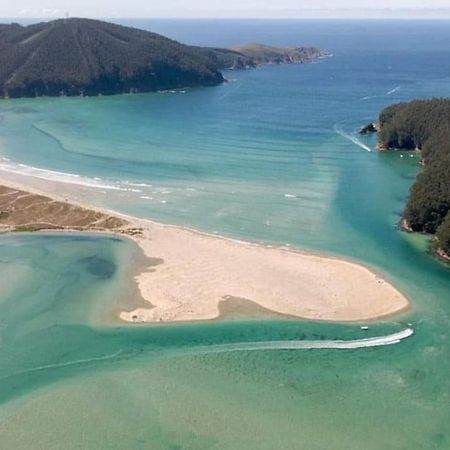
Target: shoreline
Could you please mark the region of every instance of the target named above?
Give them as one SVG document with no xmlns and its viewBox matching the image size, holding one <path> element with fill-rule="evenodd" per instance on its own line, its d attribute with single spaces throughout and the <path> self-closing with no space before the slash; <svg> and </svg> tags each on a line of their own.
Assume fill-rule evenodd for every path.
<svg viewBox="0 0 450 450">
<path fill-rule="evenodd" d="M 228 299 L 240 299 L 260 309 L 293 318 L 338 322 L 376 320 L 406 311 L 410 306 L 408 299 L 380 275 L 362 264 L 335 257 L 309 253 L 297 248 L 243 241 L 174 225 L 168 225 L 92 206 L 29 186 L 17 174 L 12 182 L 0 174 L 0 184 L 10 188 L 48 197 L 55 201 L 91 212 L 101 213 L 126 222 L 125 226 L 115 229 L 99 230 L 104 233 L 127 237 L 137 244 L 147 258 L 155 263 L 134 277 L 142 297 L 148 303 L 130 311 L 123 311 L 118 315 L 122 321 L 135 323 L 162 322 L 185 322 L 221 319 L 221 308 Z M 49 231 L 100 232 L 94 229 L 77 229 L 67 227 Z"/>
</svg>

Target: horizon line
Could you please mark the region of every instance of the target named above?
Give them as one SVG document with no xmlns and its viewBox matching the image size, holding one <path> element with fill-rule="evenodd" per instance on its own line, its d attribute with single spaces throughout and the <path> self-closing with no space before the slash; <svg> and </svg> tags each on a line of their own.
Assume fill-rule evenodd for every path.
<svg viewBox="0 0 450 450">
<path fill-rule="evenodd" d="M 279 16 L 187 16 L 174 16 L 156 15 L 152 16 L 124 15 L 72 15 L 68 17 L 63 15 L 41 16 L 0 16 L 0 20 L 23 20 L 46 19 L 50 20 L 65 19 L 72 19 L 76 18 L 98 20 L 115 20 L 119 19 L 140 20 L 148 20 L 152 19 L 167 20 L 259 20 L 263 21 L 268 20 L 284 20 L 288 21 L 303 20 L 371 20 L 375 21 L 380 20 L 438 20 L 436 21 L 450 20 L 450 9 L 448 15 L 400 16 L 348 16 L 299 16 L 295 17 Z"/>
<path fill-rule="evenodd" d="M 432 8 L 381 8 L 283 8 L 271 10 L 252 11 L 247 9 L 240 10 L 233 9 L 214 12 L 206 10 L 200 11 L 179 10 L 175 16 L 166 12 L 145 8 L 141 11 L 136 10 L 128 12 L 113 9 L 107 12 L 82 10 L 72 14 L 70 9 L 24 8 L 13 13 L 0 15 L 0 19 L 52 19 L 70 17 L 101 19 L 205 19 L 213 20 L 218 19 L 276 20 L 321 19 L 352 20 L 370 19 L 374 20 L 393 19 L 418 20 L 425 19 L 441 20 L 450 19 L 450 7 Z"/>
</svg>

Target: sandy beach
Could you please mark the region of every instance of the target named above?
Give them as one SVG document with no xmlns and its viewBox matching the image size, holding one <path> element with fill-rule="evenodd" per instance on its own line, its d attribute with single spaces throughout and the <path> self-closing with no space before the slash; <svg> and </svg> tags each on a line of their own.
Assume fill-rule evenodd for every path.
<svg viewBox="0 0 450 450">
<path fill-rule="evenodd" d="M 161 322 L 206 320 L 218 318 L 221 303 L 230 299 L 243 299 L 277 313 L 305 319 L 336 321 L 363 321 L 391 315 L 407 309 L 410 302 L 394 286 L 364 266 L 338 258 L 313 255 L 285 247 L 273 247 L 225 238 L 170 225 L 161 224 L 91 207 L 71 193 L 77 191 L 75 186 L 65 187 L 61 196 L 55 196 L 53 184 L 8 174 L 1 175 L 0 184 L 16 192 L 16 196 L 23 199 L 23 193 L 17 194 L 18 189 L 32 194 L 37 198 L 28 197 L 27 207 L 30 211 L 30 218 L 11 201 L 3 203 L 0 224 L 4 230 L 17 231 L 27 230 L 24 224 L 37 231 L 43 229 L 98 231 L 121 234 L 135 241 L 153 262 L 136 280 L 142 295 L 149 306 L 120 312 L 120 319 L 129 322 Z M 38 220 L 41 225 L 31 226 L 30 220 L 43 205 L 47 205 L 52 202 L 51 218 L 48 211 Z M 65 208 L 69 208 L 71 215 L 69 220 Z M 11 196 L 11 192 L 4 191 L 2 195 Z M 44 201 L 39 195 L 48 197 Z"/>
</svg>

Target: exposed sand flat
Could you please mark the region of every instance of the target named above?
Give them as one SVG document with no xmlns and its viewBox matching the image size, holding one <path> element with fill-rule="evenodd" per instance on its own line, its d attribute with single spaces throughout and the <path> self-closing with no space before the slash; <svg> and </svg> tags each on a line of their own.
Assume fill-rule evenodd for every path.
<svg viewBox="0 0 450 450">
<path fill-rule="evenodd" d="M 268 309 L 284 314 L 311 319 L 347 321 L 352 320 L 364 320 L 392 314 L 408 307 L 408 300 L 390 284 L 363 266 L 342 260 L 304 254 L 299 252 L 230 240 L 163 225 L 138 222 L 143 231 L 143 236 L 136 239 L 148 256 L 161 258 L 164 262 L 153 267 L 153 272 L 140 274 L 137 279 L 142 294 L 154 307 L 150 309 L 140 308 L 130 312 L 122 312 L 121 319 L 129 321 L 180 321 L 210 319 L 216 318 L 219 313 L 219 302 L 230 297 L 248 299 Z"/>
<path fill-rule="evenodd" d="M 15 186 L 7 182 L 11 186 L 0 188 L 0 224 L 11 230 L 34 229 L 57 228 L 63 229 L 100 230 L 124 234 L 132 238 L 156 264 L 138 276 L 137 281 L 143 297 L 150 305 L 135 310 L 121 312 L 120 317 L 123 321 L 140 322 L 183 321 L 213 319 L 219 317 L 219 303 L 229 298 L 246 299 L 274 312 L 309 319 L 344 321 L 356 321 L 372 319 L 393 314 L 409 307 L 409 301 L 390 284 L 363 266 L 343 260 L 307 254 L 283 248 L 276 248 L 233 240 L 172 226 L 75 205 L 42 196 L 35 192 L 31 194 L 24 191 L 24 186 Z M 31 223 L 41 225 L 31 227 Z"/>
</svg>

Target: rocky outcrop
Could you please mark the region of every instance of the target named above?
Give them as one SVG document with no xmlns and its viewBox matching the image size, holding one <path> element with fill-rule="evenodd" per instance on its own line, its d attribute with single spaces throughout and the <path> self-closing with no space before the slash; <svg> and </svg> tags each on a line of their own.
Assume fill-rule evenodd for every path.
<svg viewBox="0 0 450 450">
<path fill-rule="evenodd" d="M 365 135 L 375 133 L 379 131 L 379 124 L 375 122 L 371 123 L 370 123 L 360 128 L 359 133 L 363 135 Z"/>
</svg>

